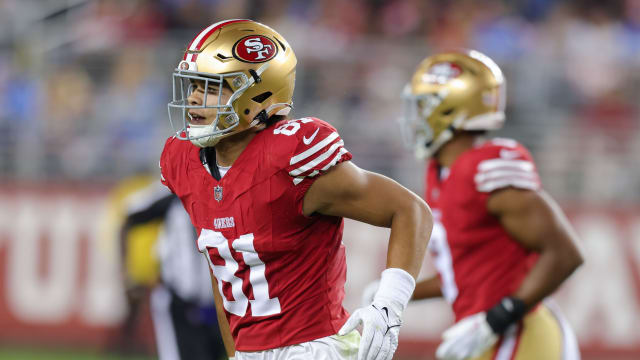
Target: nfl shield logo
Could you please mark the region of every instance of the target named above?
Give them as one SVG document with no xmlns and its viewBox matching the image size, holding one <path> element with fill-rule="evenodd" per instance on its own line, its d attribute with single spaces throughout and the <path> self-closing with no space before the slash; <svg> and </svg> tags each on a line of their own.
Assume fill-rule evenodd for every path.
<svg viewBox="0 0 640 360">
<path fill-rule="evenodd" d="M 223 196 L 223 188 L 219 185 L 214 188 L 214 199 L 219 202 L 222 200 Z"/>
</svg>

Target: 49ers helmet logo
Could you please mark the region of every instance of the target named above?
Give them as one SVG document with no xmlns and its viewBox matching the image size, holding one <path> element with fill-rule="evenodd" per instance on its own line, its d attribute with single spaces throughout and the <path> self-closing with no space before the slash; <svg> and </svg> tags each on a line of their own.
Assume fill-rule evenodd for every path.
<svg viewBox="0 0 640 360">
<path fill-rule="evenodd" d="M 424 74 L 422 78 L 423 82 L 427 83 L 444 84 L 450 80 L 455 78 L 459 76 L 462 72 L 462 68 L 455 63 L 447 62 L 441 62 L 435 64 L 431 66 L 426 74 Z"/>
<path fill-rule="evenodd" d="M 261 35 L 251 35 L 243 38 L 236 42 L 233 48 L 233 56 L 244 62 L 255 63 L 265 62 L 276 56 L 278 50 L 276 44 L 270 39 Z"/>
</svg>

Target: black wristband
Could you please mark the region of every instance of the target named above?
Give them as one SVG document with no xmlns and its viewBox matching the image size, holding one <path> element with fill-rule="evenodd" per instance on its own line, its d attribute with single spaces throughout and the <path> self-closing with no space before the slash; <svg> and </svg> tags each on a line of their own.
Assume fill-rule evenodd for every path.
<svg viewBox="0 0 640 360">
<path fill-rule="evenodd" d="M 512 324 L 520 320 L 526 312 L 526 304 L 521 300 L 514 297 L 504 297 L 501 301 L 489 310 L 488 309 L 486 319 L 495 334 L 501 334 Z"/>
</svg>

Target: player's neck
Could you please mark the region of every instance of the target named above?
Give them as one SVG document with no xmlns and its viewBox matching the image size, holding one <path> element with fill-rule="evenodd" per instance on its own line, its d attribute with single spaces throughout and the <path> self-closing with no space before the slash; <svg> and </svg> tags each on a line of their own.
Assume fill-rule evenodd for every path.
<svg viewBox="0 0 640 360">
<path fill-rule="evenodd" d="M 462 153 L 473 147 L 478 137 L 477 134 L 465 133 L 458 133 L 453 139 L 448 142 L 437 152 L 436 157 L 437 162 L 443 167 L 450 167 Z"/>
<path fill-rule="evenodd" d="M 216 152 L 216 159 L 218 166 L 225 167 L 232 166 L 237 159 L 257 133 L 254 131 L 244 131 L 234 135 L 223 139 L 215 146 Z"/>
</svg>

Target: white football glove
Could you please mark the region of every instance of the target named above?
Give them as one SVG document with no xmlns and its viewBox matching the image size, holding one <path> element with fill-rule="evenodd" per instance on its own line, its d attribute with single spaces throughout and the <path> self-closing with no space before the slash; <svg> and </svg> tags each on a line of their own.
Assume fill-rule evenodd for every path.
<svg viewBox="0 0 640 360">
<path fill-rule="evenodd" d="M 436 353 L 437 359 L 444 360 L 461 360 L 478 356 L 495 344 L 498 338 L 486 320 L 487 317 L 485 311 L 469 316 L 463 319 L 445 331 L 442 336 L 443 341 L 438 347 Z"/>
<path fill-rule="evenodd" d="M 400 326 L 402 322 L 401 318 L 402 312 L 406 307 L 415 287 L 415 279 L 404 270 L 397 268 L 390 268 L 382 272 L 379 287 L 370 305 L 357 309 L 349 318 L 337 334 L 344 335 L 355 329 L 358 325 L 362 324 L 362 334 L 358 354 L 358 360 L 391 360 L 398 345 L 398 338 Z"/>
<path fill-rule="evenodd" d="M 375 280 L 367 285 L 364 289 L 361 298 L 361 307 L 365 307 L 373 303 L 374 297 L 378 289 L 380 284 L 380 280 Z"/>
</svg>

